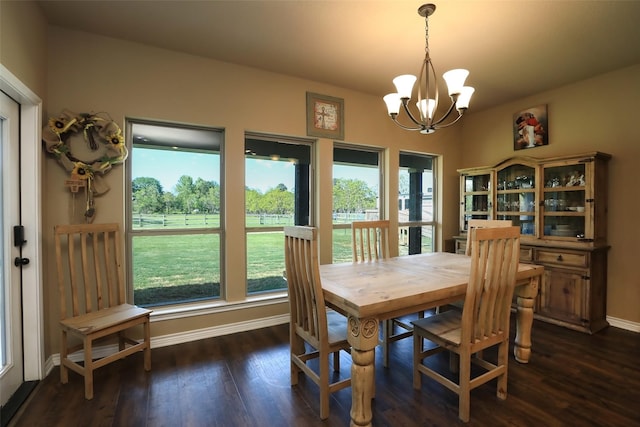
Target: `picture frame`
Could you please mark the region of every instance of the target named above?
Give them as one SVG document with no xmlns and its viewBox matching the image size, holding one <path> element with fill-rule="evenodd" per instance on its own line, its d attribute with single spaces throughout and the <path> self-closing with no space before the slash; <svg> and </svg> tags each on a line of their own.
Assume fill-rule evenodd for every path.
<svg viewBox="0 0 640 427">
<path fill-rule="evenodd" d="M 340 98 L 309 92 L 306 93 L 307 125 L 307 135 L 311 136 L 341 140 L 344 140 L 344 100 Z"/>
<path fill-rule="evenodd" d="M 516 112 L 513 117 L 514 150 L 519 150 L 533 148 L 540 146 L 548 145 L 549 141 L 548 136 L 548 122 L 547 105 L 544 104 L 532 107 Z"/>
</svg>

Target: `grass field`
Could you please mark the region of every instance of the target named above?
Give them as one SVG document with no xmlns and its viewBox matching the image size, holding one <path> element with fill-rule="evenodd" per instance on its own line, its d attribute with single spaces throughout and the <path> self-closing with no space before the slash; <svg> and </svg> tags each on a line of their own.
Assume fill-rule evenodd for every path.
<svg viewBox="0 0 640 427">
<path fill-rule="evenodd" d="M 133 239 L 133 252 L 134 302 L 139 305 L 154 306 L 201 299 L 219 298 L 221 294 L 220 283 L 221 276 L 220 261 L 220 237 L 216 234 L 199 234 L 195 235 L 145 236 L 136 235 Z M 248 294 L 286 289 L 283 273 L 285 268 L 283 246 L 284 236 L 282 231 L 247 233 L 247 290 Z M 340 229 L 333 232 L 333 262 L 351 262 L 351 229 Z M 182 221 L 187 223 L 186 227 L 202 227 L 205 219 L 203 215 L 190 215 L 185 222 L 182 214 L 163 219 L 174 228 Z M 277 221 L 289 223 L 292 219 L 283 217 L 277 218 L 255 217 L 248 220 L 251 226 L 274 226 Z M 153 223 L 157 227 L 163 227 L 156 215 L 155 222 L 145 220 L 146 228 Z M 228 259 L 229 268 L 244 268 L 244 265 L 239 265 Z M 220 219 L 208 216 L 207 221 L 215 221 Z"/>
</svg>

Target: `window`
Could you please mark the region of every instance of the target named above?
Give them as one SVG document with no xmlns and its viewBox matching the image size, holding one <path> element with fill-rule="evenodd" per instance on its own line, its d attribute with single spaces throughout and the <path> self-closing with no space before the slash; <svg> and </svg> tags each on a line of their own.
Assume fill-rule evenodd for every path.
<svg viewBox="0 0 640 427">
<path fill-rule="evenodd" d="M 160 123 L 127 121 L 131 149 L 128 172 L 130 197 L 127 205 L 131 258 L 131 270 L 134 303 L 144 306 L 154 306 L 220 298 L 223 292 L 222 279 L 221 233 L 222 223 L 221 151 L 224 133 L 217 129 Z"/>
<path fill-rule="evenodd" d="M 310 217 L 312 196 L 311 191 L 311 141 L 249 134 L 245 138 L 245 201 L 247 257 L 247 294 L 287 290 L 287 285 L 283 277 L 285 267 L 283 246 L 284 238 L 283 227 L 287 225 L 308 225 L 313 223 Z"/>
<path fill-rule="evenodd" d="M 399 255 L 409 255 L 430 252 L 434 251 L 435 214 L 433 209 L 436 205 L 434 199 L 434 157 L 426 155 L 405 153 L 400 153 L 399 171 L 398 212 L 399 234 Z"/>
<path fill-rule="evenodd" d="M 381 190 L 382 186 L 381 159 L 382 151 L 371 149 L 335 145 L 334 150 L 333 179 L 333 263 L 352 261 L 351 224 L 354 220 L 370 220 L 381 219 L 380 210 L 382 194 Z"/>
</svg>

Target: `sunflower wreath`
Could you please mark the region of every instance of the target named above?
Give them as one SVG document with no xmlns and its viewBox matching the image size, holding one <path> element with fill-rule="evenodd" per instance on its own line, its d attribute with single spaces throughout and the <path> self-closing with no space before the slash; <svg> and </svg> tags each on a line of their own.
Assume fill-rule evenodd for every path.
<svg viewBox="0 0 640 427">
<path fill-rule="evenodd" d="M 65 184 L 75 194 L 80 187 L 85 187 L 87 191 L 87 210 L 84 214 L 88 219 L 94 217 L 93 196 L 105 193 L 109 188 L 103 181 L 102 177 L 111 169 L 112 165 L 124 162 L 128 154 L 120 127 L 109 117 L 103 117 L 103 113 L 96 114 L 90 113 L 75 113 L 65 109 L 58 117 L 50 118 L 43 129 L 42 138 L 46 148 L 70 174 L 70 178 Z"/>
</svg>

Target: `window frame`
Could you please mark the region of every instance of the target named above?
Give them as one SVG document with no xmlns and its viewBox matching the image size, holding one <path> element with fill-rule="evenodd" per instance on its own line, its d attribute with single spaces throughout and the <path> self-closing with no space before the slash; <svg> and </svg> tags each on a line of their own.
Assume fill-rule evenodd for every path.
<svg viewBox="0 0 640 427">
<path fill-rule="evenodd" d="M 402 170 L 407 168 L 407 166 L 402 166 L 402 156 L 411 156 L 427 158 L 431 159 L 432 189 L 432 219 L 428 221 L 422 220 L 416 220 L 402 221 L 398 220 L 398 248 L 399 254 L 401 242 L 400 229 L 407 227 L 431 227 L 432 233 L 431 252 L 435 252 L 438 248 L 438 244 L 437 240 L 438 232 L 439 205 L 438 200 L 438 172 L 439 156 L 432 154 L 399 150 L 398 175 L 398 197 L 400 197 L 400 181 L 399 177 Z M 394 205 L 398 208 L 398 202 Z M 421 254 L 423 244 L 421 247 Z"/>
<path fill-rule="evenodd" d="M 318 140 L 310 138 L 267 134 L 256 132 L 245 132 L 244 142 L 245 146 L 245 190 L 246 188 L 246 169 L 247 149 L 247 140 L 255 140 L 259 142 L 278 144 L 285 144 L 305 146 L 309 149 L 308 205 L 307 224 L 298 223 L 304 220 L 297 213 L 297 208 L 294 214 L 294 221 L 295 225 L 307 225 L 314 226 L 315 222 L 315 175 L 316 167 L 315 163 L 316 159 L 315 146 Z M 273 226 L 251 227 L 247 226 L 246 217 L 246 197 L 244 203 L 244 212 L 245 216 L 244 227 L 245 251 L 245 275 L 246 279 L 245 288 L 245 294 L 248 298 L 264 295 L 276 295 L 279 293 L 288 293 L 286 288 L 255 292 L 250 293 L 248 289 L 249 271 L 249 251 L 248 238 L 250 234 L 270 232 L 284 232 L 284 225 Z M 268 153 L 280 155 L 282 153 Z M 262 157 L 268 157 L 264 153 Z"/>
<path fill-rule="evenodd" d="M 384 148 L 365 145 L 359 145 L 336 142 L 334 142 L 333 147 L 334 157 L 332 161 L 332 170 L 336 164 L 335 153 L 335 149 L 348 150 L 372 153 L 376 154 L 378 163 L 378 219 L 381 220 L 387 219 L 386 214 L 385 168 L 385 158 L 384 158 L 386 151 Z M 332 218 L 332 234 L 335 234 L 336 230 L 345 230 L 351 228 L 351 222 L 347 223 L 335 224 Z M 331 250 L 332 262 L 336 262 L 335 257 L 335 241 L 333 241 Z M 332 177 L 332 193 L 333 191 L 333 181 L 336 177 Z M 332 214 L 335 213 L 332 205 Z"/>
<path fill-rule="evenodd" d="M 219 146 L 218 153 L 220 160 L 219 170 L 220 200 L 219 224 L 215 227 L 200 227 L 164 230 L 160 229 L 134 229 L 133 225 L 132 168 L 133 156 L 129 155 L 125 162 L 124 210 L 125 224 L 125 251 L 126 257 L 127 299 L 135 303 L 134 295 L 133 254 L 133 239 L 138 236 L 150 236 L 207 235 L 219 235 L 220 296 L 204 299 L 197 299 L 153 306 L 154 313 L 168 313 L 191 312 L 224 304 L 226 300 L 224 227 L 225 222 L 224 215 L 225 211 L 224 158 L 225 132 L 222 128 L 209 126 L 185 124 L 176 122 L 125 117 L 126 145 L 129 153 L 133 153 L 134 146 L 133 125 L 144 125 L 175 128 L 185 130 L 200 130 L 219 134 Z M 142 145 L 159 148 L 175 146 L 174 141 L 166 141 L 162 143 L 150 143 Z M 196 143 L 182 147 L 189 149 L 215 152 L 210 148 L 197 146 Z"/>
</svg>

